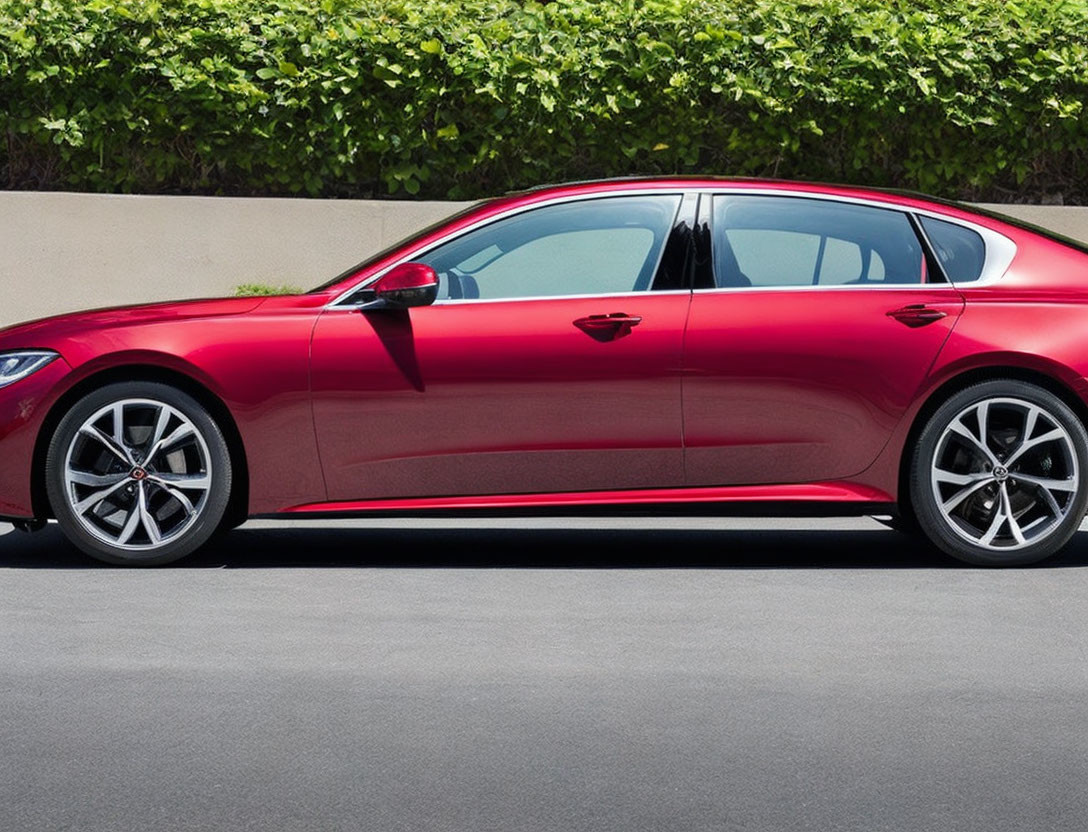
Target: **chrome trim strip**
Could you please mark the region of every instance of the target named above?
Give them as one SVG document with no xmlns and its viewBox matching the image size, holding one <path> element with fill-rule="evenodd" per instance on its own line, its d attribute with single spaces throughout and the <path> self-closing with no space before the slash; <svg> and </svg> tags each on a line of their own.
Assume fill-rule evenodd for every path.
<svg viewBox="0 0 1088 832">
<path fill-rule="evenodd" d="M 973 230 L 982 237 L 986 248 L 986 257 L 980 279 L 958 285 L 967 288 L 991 285 L 1004 275 L 1016 254 L 1017 246 L 1012 240 L 1000 233 L 968 221 L 929 209 L 906 206 L 880 200 L 819 192 L 769 188 L 729 188 L 701 187 L 680 189 L 658 188 L 621 189 L 592 193 L 572 194 L 518 206 L 478 221 L 440 238 L 431 244 L 418 247 L 379 271 L 353 285 L 326 304 L 325 309 L 340 307 L 342 301 L 379 278 L 400 263 L 409 262 L 455 238 L 484 226 L 531 210 L 562 203 L 621 196 L 680 195 L 691 193 L 710 196 L 741 195 L 795 197 L 847 203 L 931 217 Z M 713 291 L 852 290 L 928 288 L 956 288 L 951 284 L 935 284 L 897 284 L 890 286 L 856 285 L 852 286 L 812 285 L 777 287 L 726 287 L 718 289 L 696 289 L 700 293 Z M 584 295 L 570 295 L 524 298 L 488 299 L 446 299 L 435 304 L 496 302 L 587 297 L 627 296 L 632 293 L 605 295 L 588 293 Z M 664 294 L 655 292 L 638 292 L 633 295 Z M 356 304 L 342 308 L 357 309 Z"/>
</svg>

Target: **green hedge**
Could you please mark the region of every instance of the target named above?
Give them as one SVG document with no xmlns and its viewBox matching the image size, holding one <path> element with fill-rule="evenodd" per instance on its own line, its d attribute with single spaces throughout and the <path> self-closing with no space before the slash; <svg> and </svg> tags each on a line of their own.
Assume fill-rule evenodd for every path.
<svg viewBox="0 0 1088 832">
<path fill-rule="evenodd" d="M 1084 3 L 1049 0 L 562 0 L 546 4 L 503 0 L 0 0 L 0 187 L 129 192 L 477 197 L 543 182 L 638 173 L 695 172 L 822 179 L 914 188 L 952 197 L 1003 201 L 1059 194 L 1068 202 L 1088 200 L 1088 15 Z"/>
</svg>

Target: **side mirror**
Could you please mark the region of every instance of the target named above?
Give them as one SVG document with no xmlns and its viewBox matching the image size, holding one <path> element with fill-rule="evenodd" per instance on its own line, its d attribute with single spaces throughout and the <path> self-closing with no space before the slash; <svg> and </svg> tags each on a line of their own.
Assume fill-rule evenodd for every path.
<svg viewBox="0 0 1088 832">
<path fill-rule="evenodd" d="M 438 295 L 439 279 L 433 268 L 422 263 L 408 262 L 395 266 L 368 288 L 373 294 L 374 301 L 379 302 L 374 308 L 391 308 L 400 309 L 433 304 Z"/>
</svg>

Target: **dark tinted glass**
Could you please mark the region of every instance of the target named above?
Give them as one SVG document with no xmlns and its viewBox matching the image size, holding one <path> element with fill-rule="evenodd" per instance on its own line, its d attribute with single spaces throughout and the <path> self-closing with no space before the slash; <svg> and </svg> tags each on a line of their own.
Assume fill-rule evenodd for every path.
<svg viewBox="0 0 1088 832">
<path fill-rule="evenodd" d="M 975 281 L 980 277 L 985 260 L 985 246 L 982 238 L 977 232 L 962 226 L 930 217 L 920 216 L 919 220 L 949 281 L 954 283 Z"/>
<path fill-rule="evenodd" d="M 795 197 L 728 195 L 713 198 L 713 246 L 716 282 L 719 287 L 762 287 L 869 284 L 875 285 L 920 283 L 925 273 L 923 249 L 907 216 L 898 211 L 834 201 Z"/>
</svg>

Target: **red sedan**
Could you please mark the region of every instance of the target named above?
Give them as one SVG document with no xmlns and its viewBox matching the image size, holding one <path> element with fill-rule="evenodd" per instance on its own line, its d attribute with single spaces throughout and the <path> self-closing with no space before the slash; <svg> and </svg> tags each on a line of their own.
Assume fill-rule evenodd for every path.
<svg viewBox="0 0 1088 832">
<path fill-rule="evenodd" d="M 951 555 L 979 565 L 1025 564 L 1053 555 L 1068 542 L 1085 515 L 1088 487 L 1088 258 L 1085 247 L 1015 221 L 913 195 L 802 183 L 707 179 L 650 179 L 574 184 L 489 200 L 388 250 L 303 296 L 168 303 L 63 316 L 0 330 L 0 516 L 30 530 L 52 517 L 79 548 L 110 563 L 150 565 L 173 561 L 250 516 L 650 508 L 793 510 L 847 514 L 894 513 Z"/>
</svg>

